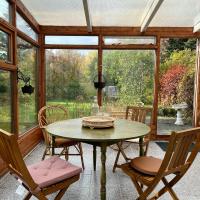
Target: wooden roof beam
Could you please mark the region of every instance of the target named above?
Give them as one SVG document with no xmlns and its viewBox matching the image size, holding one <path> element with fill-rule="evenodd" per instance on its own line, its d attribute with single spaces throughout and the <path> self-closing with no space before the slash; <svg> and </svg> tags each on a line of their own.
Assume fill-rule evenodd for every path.
<svg viewBox="0 0 200 200">
<path fill-rule="evenodd" d="M 141 24 L 141 28 L 140 31 L 143 32 L 145 31 L 155 15 L 159 8 L 163 2 L 165 0 L 150 0 L 145 10 Z"/>
<path fill-rule="evenodd" d="M 87 28 L 88 32 L 92 32 L 92 24 L 90 14 L 90 12 L 88 4 L 88 0 L 82 0 L 84 8 L 85 15 L 87 26 Z"/>
</svg>

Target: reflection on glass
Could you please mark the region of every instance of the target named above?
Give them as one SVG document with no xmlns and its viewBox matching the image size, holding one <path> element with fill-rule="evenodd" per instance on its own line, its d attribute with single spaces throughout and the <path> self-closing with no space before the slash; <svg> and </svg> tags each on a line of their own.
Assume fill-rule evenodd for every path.
<svg viewBox="0 0 200 200">
<path fill-rule="evenodd" d="M 35 125 L 37 124 L 37 88 L 36 84 L 37 78 L 36 74 L 37 66 L 37 49 L 29 43 L 25 41 L 18 37 L 17 40 L 17 44 L 18 50 L 17 48 L 18 63 L 18 67 L 21 72 L 27 76 L 29 76 L 31 80 L 30 79 L 30 84 L 35 88 L 34 93 L 30 94 L 32 95 L 27 94 L 23 94 L 21 89 L 24 85 L 23 81 L 19 80 L 18 85 L 19 105 L 19 127 L 20 133 L 21 133 L 31 128 Z"/>
<path fill-rule="evenodd" d="M 0 3 L 0 17 L 7 21 L 8 22 L 10 22 L 10 18 L 9 9 L 10 8 L 9 4 L 7 0 L 1 0 Z"/>
<path fill-rule="evenodd" d="M 47 49 L 46 52 L 46 96 L 47 104 L 61 104 L 68 109 L 68 117 L 71 118 L 81 117 L 90 115 L 94 96 L 96 96 L 96 91 L 94 87 L 93 80 L 97 73 L 97 50 L 69 50 Z"/>
<path fill-rule="evenodd" d="M 106 106 L 106 110 L 120 115 L 116 117 L 125 117 L 125 112 L 126 106 L 131 105 L 152 107 L 154 98 L 153 94 L 154 72 L 155 58 L 153 50 L 103 50 L 103 73 L 105 77 L 106 82 L 106 86 L 104 89 L 103 99 L 104 101 L 104 106 Z"/>
<path fill-rule="evenodd" d="M 96 36 L 45 36 L 45 43 L 48 44 L 60 44 L 77 45 L 98 45 L 98 37 Z"/>
<path fill-rule="evenodd" d="M 0 30 L 0 60 L 7 61 L 11 60 L 9 58 L 9 35 L 6 33 Z"/>
<path fill-rule="evenodd" d="M 33 39 L 36 40 L 38 39 L 38 35 L 37 34 L 25 20 L 17 13 L 16 20 L 17 24 L 17 28 L 26 34 Z"/>
<path fill-rule="evenodd" d="M 155 44 L 156 42 L 156 41 L 155 37 L 149 36 L 120 36 L 122 37 L 118 36 L 108 36 L 104 37 L 104 44 L 109 45 L 120 45 L 137 44 Z"/>
<path fill-rule="evenodd" d="M 11 132 L 11 88 L 10 77 L 10 73 L 6 71 L 0 70 L 0 128 L 7 131 Z"/>
</svg>

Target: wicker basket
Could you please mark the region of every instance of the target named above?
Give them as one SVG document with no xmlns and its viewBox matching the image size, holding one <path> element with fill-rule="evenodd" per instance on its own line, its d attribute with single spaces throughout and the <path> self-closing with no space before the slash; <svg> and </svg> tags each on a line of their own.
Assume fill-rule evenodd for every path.
<svg viewBox="0 0 200 200">
<path fill-rule="evenodd" d="M 84 127 L 88 127 L 92 129 L 95 128 L 107 128 L 114 127 L 114 121 L 115 119 L 111 117 L 105 116 L 88 116 L 90 117 L 86 117 L 82 118 L 82 126 Z"/>
</svg>

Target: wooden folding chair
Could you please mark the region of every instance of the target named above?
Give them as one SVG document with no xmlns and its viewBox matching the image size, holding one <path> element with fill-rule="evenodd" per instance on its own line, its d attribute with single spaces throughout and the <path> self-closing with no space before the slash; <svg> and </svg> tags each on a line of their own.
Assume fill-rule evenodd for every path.
<svg viewBox="0 0 200 200">
<path fill-rule="evenodd" d="M 172 188 L 183 176 L 189 168 L 194 160 L 197 154 L 200 149 L 200 128 L 194 128 L 188 130 L 177 132 L 172 132 L 167 150 L 163 160 L 153 157 L 144 156 L 133 159 L 128 163 L 121 165 L 121 169 L 131 178 L 137 190 L 139 195 L 138 200 L 146 200 L 150 195 L 161 180 L 165 186 L 157 193 L 152 197 L 148 199 L 157 199 L 161 196 L 168 191 L 174 200 L 178 200 L 177 196 Z M 166 180 L 166 176 L 171 175 L 172 173 L 173 177 L 169 177 L 170 181 Z M 147 187 L 144 189 L 143 184 Z"/>
<path fill-rule="evenodd" d="M 83 155 L 82 146 L 80 142 L 75 141 L 58 137 L 52 138 L 52 136 L 46 132 L 45 127 L 49 124 L 60 120 L 64 120 L 67 119 L 68 114 L 67 109 L 60 105 L 48 105 L 50 106 L 46 106 L 42 107 L 38 113 L 38 118 L 39 126 L 42 130 L 46 146 L 44 153 L 42 157 L 42 161 L 44 159 L 46 155 L 54 155 L 65 156 L 65 159 L 68 160 L 68 156 L 80 156 L 81 158 L 82 167 L 84 170 L 84 166 Z M 69 147 L 72 147 L 70 146 L 74 146 L 77 152 L 78 153 L 69 153 Z M 61 152 L 56 154 L 55 149 L 57 148 L 62 148 Z"/>
<path fill-rule="evenodd" d="M 121 142 L 114 146 L 113 147 L 114 150 L 117 150 L 117 154 L 113 168 L 113 172 L 115 172 L 116 167 L 118 167 L 118 162 L 120 154 L 120 152 L 126 161 L 130 160 L 131 159 L 127 157 L 124 151 L 130 144 L 136 144 L 138 145 L 140 150 L 139 153 L 140 157 L 142 155 L 146 155 L 147 153 L 150 139 L 150 135 L 149 134 L 143 138 L 132 139 L 124 141 Z M 151 115 L 152 111 L 152 108 L 141 107 L 131 106 L 127 106 L 126 111 L 125 119 L 140 122 L 145 123 L 147 114 L 150 113 Z"/>
<path fill-rule="evenodd" d="M 80 173 L 82 169 L 62 159 L 57 156 L 53 156 L 36 164 L 32 165 L 26 167 L 19 148 L 15 135 L 9 133 L 0 129 L 0 154 L 2 158 L 5 162 L 11 174 L 16 178 L 21 180 L 23 185 L 28 191 L 28 193 L 24 199 L 25 200 L 30 199 L 32 195 L 36 197 L 40 200 L 47 200 L 46 196 L 59 190 L 59 192 L 55 198 L 57 200 L 61 199 L 68 187 L 73 183 L 79 180 Z"/>
</svg>

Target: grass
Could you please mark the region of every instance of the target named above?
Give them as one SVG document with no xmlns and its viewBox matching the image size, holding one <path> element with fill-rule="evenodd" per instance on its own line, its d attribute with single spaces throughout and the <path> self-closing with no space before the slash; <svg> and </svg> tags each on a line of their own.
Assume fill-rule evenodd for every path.
<svg viewBox="0 0 200 200">
<path fill-rule="evenodd" d="M 63 105 L 68 111 L 68 118 L 72 119 L 73 118 L 77 118 L 85 116 L 87 116 L 91 115 L 92 105 L 92 103 L 90 102 L 71 102 L 65 101 L 67 102 L 59 101 L 55 100 L 57 101 L 49 101 L 48 100 L 47 105 L 58 105 L 56 104 Z"/>
</svg>

